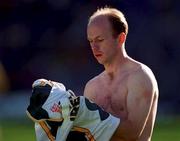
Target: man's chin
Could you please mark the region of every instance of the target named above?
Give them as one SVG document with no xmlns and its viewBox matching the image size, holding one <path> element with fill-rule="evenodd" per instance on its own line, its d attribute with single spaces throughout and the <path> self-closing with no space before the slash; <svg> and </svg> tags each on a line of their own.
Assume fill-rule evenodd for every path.
<svg viewBox="0 0 180 141">
<path fill-rule="evenodd" d="M 98 63 L 102 65 L 104 64 L 104 61 L 99 59 L 97 59 Z"/>
</svg>

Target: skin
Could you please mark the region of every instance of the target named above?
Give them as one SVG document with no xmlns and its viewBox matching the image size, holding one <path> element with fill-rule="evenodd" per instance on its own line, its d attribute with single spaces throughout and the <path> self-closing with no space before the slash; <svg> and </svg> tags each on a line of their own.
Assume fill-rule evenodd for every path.
<svg viewBox="0 0 180 141">
<path fill-rule="evenodd" d="M 87 29 L 87 37 L 90 43 L 91 48 L 94 56 L 100 64 L 104 65 L 104 71 L 97 76 L 92 79 L 86 84 L 84 92 L 84 96 L 93 101 L 100 106 L 106 111 L 119 118 L 120 118 L 120 124 L 113 136 L 112 135 L 111 141 L 150 141 L 152 134 L 157 110 L 158 98 L 158 88 L 156 80 L 151 70 L 145 65 L 133 59 L 127 55 L 125 49 L 126 33 L 121 33 L 116 37 L 112 36 L 112 28 L 106 16 L 101 15 L 92 19 L 89 23 Z"/>
</svg>

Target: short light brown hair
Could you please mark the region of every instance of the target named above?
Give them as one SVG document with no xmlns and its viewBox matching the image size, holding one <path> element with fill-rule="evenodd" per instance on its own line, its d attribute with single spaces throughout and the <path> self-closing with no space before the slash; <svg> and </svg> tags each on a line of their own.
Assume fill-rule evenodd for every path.
<svg viewBox="0 0 180 141">
<path fill-rule="evenodd" d="M 124 15 L 120 10 L 113 8 L 107 7 L 103 7 L 105 8 L 100 8 L 96 10 L 98 11 L 95 11 L 89 19 L 89 23 L 96 17 L 104 15 L 105 16 L 107 16 L 112 27 L 113 31 L 113 36 L 116 37 L 121 33 L 124 32 L 127 36 L 128 32 L 128 24 Z"/>
</svg>

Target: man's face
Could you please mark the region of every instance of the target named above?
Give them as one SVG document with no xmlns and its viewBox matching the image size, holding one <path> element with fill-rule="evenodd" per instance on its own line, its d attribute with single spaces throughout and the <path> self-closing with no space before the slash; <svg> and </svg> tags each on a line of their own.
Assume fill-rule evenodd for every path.
<svg viewBox="0 0 180 141">
<path fill-rule="evenodd" d="M 87 37 L 90 43 L 91 48 L 94 56 L 97 60 L 99 63 L 104 65 L 112 62 L 117 53 L 118 47 L 118 38 L 114 38 L 112 35 L 112 28 L 106 16 L 100 16 L 95 18 L 88 24 L 87 31 Z"/>
</svg>

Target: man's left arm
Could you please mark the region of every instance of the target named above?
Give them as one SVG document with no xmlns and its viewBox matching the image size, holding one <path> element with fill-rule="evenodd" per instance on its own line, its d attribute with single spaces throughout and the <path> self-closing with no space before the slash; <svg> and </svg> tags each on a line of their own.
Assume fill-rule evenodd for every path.
<svg viewBox="0 0 180 141">
<path fill-rule="evenodd" d="M 127 105 L 127 110 L 128 114 L 126 119 L 122 119 L 121 122 L 121 123 L 117 131 L 119 137 L 125 140 L 137 140 L 140 136 L 142 133 L 148 119 L 151 109 L 153 101 L 154 93 L 154 86 L 153 82 L 149 76 L 150 75 L 142 74 L 136 74 L 138 75 L 134 75 L 129 79 L 128 84 L 128 92 L 126 101 Z"/>
</svg>

